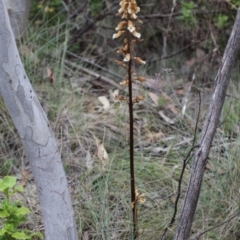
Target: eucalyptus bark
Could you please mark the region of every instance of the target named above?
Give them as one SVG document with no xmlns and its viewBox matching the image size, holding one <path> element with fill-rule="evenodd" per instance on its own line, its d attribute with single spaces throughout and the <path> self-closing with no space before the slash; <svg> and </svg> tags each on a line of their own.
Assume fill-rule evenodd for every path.
<svg viewBox="0 0 240 240">
<path fill-rule="evenodd" d="M 19 39 L 24 33 L 27 27 L 28 22 L 28 18 L 30 9 L 30 0 L 5 0 L 7 7 L 13 32 L 15 37 L 15 39 Z"/>
<path fill-rule="evenodd" d="M 66 178 L 62 164 L 61 158 L 55 138 L 45 114 L 36 96 L 23 67 L 16 44 L 10 22 L 6 6 L 5 0 L 0 0 L 0 94 L 3 99 L 21 139 L 27 157 L 30 163 L 34 178 L 40 202 L 45 233 L 45 240 L 77 240 L 77 234 L 71 200 Z"/>
<path fill-rule="evenodd" d="M 230 72 L 235 62 L 237 56 L 239 52 L 240 44 L 240 6 L 237 11 L 237 15 L 228 43 L 226 47 L 222 61 L 215 80 L 215 85 L 210 105 L 205 119 L 204 124 L 198 144 L 198 149 L 195 151 L 193 163 L 192 165 L 190 178 L 182 209 L 181 211 L 180 218 L 174 240 L 185 240 L 189 239 L 192 224 L 197 205 L 198 200 L 203 176 L 210 150 L 214 135 L 218 126 L 222 108 L 226 94 L 227 89 L 229 81 Z"/>
</svg>

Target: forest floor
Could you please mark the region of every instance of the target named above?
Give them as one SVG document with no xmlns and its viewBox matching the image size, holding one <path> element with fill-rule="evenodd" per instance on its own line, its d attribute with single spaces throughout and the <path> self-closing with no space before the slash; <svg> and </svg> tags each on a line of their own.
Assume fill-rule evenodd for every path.
<svg viewBox="0 0 240 240">
<path fill-rule="evenodd" d="M 128 107 L 126 102 L 116 102 L 112 95 L 116 87 L 101 79 L 102 75 L 98 73 L 97 77 L 78 71 L 76 66 L 69 67 L 67 61 L 63 64 L 64 72 L 64 82 L 59 82 L 48 66 L 43 67 L 42 72 L 46 71 L 46 77 L 41 81 L 33 84 L 42 105 L 50 121 L 55 133 L 68 179 L 73 201 L 79 234 L 82 239 L 131 239 L 131 230 L 130 189 L 128 132 L 129 128 Z M 134 85 L 134 94 L 141 92 L 145 96 L 145 100 L 136 105 L 134 110 L 135 126 L 135 165 L 136 187 L 140 193 L 144 195 L 145 203 L 138 205 L 139 239 L 160 239 L 164 229 L 171 220 L 174 210 L 174 204 L 179 182 L 183 161 L 191 150 L 194 138 L 194 133 L 198 137 L 210 99 L 212 87 L 201 87 L 194 88 L 194 82 L 183 79 L 175 79 L 174 71 L 166 70 L 147 80 L 148 86 Z M 200 234 L 210 228 L 214 228 L 203 235 L 201 239 L 240 239 L 238 216 L 228 221 L 233 216 L 239 213 L 239 166 L 240 162 L 238 146 L 237 127 L 234 117 L 239 107 L 238 101 L 230 96 L 226 101 L 221 124 L 217 131 L 205 174 L 198 206 L 191 234 Z M 2 116 L 5 120 L 2 125 L 4 148 L 2 175 L 15 174 L 20 182 L 25 188 L 25 194 L 23 198 L 32 211 L 29 224 L 36 230 L 41 229 L 40 210 L 38 204 L 32 175 L 24 155 L 19 139 L 7 113 L 2 110 Z M 181 196 L 178 213 L 181 208 L 181 204 L 187 185 L 191 164 L 191 159 L 184 174 L 181 189 Z M 178 219 L 168 231 L 166 239 L 172 239 Z M 235 132 L 229 128 L 234 128 L 236 133 L 229 137 L 227 132 Z M 55 78 L 53 83 L 49 80 L 49 76 Z M 72 71 L 72 78 L 66 76 Z"/>
<path fill-rule="evenodd" d="M 125 91 L 119 84 L 123 75 L 111 60 L 118 57 L 115 51 L 110 52 L 114 55 L 105 65 L 98 65 L 96 58 L 86 53 L 76 54 L 66 49 L 57 36 L 51 44 L 49 38 L 44 44 L 33 46 L 30 39 L 23 43 L 17 43 L 28 75 L 51 124 L 58 142 L 72 197 L 80 240 L 97 239 L 131 239 L 130 175 L 129 170 L 129 128 L 128 107 L 126 102 L 115 101 L 113 96 L 116 89 L 125 95 Z M 170 59 L 158 65 L 158 71 L 149 71 L 145 68 L 139 69 L 147 80 L 144 84 L 134 84 L 134 95 L 143 94 L 145 99 L 134 106 L 134 137 L 136 187 L 145 199 L 144 203 L 138 205 L 138 218 L 139 240 L 160 239 L 164 230 L 171 220 L 183 162 L 197 142 L 213 90 L 213 79 L 205 81 L 194 77 L 194 70 L 190 76 L 182 71 L 192 64 L 186 60 L 180 68 L 178 64 L 184 54 L 177 61 Z M 239 132 L 240 105 L 238 95 L 240 86 L 233 76 L 225 102 L 220 123 L 214 141 L 205 173 L 196 214 L 192 229 L 193 237 L 201 235 L 201 239 L 240 239 L 239 215 L 240 174 Z M 32 212 L 28 222 L 28 228 L 41 231 L 42 227 L 38 202 L 32 174 L 16 131 L 4 106 L 1 101 L 1 118 L 0 122 L 1 132 L 1 175 L 15 175 L 26 191 L 18 198 L 23 200 Z M 191 166 L 190 158 L 183 178 L 180 199 L 176 221 L 166 234 L 166 239 L 173 239 L 178 217 L 188 182 Z M 205 75 L 199 70 L 197 76 Z"/>
</svg>

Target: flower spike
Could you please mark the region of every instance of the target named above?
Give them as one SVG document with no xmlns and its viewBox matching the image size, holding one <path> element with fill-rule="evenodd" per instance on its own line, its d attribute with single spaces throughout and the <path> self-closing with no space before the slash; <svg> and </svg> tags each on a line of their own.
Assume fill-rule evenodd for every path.
<svg viewBox="0 0 240 240">
<path fill-rule="evenodd" d="M 123 46 L 119 48 L 118 53 L 123 55 L 123 61 L 116 61 L 116 63 L 127 70 L 127 74 L 122 82 L 119 84 L 124 87 L 128 87 L 128 98 L 122 95 L 118 95 L 118 92 L 114 94 L 115 100 L 120 101 L 126 101 L 129 106 L 129 120 L 130 127 L 129 134 L 130 140 L 129 144 L 130 148 L 130 164 L 131 186 L 131 200 L 133 223 L 133 232 L 134 240 L 138 238 L 137 221 L 137 203 L 145 203 L 144 195 L 139 193 L 135 188 L 134 165 L 134 125 L 133 110 L 134 104 L 144 100 L 144 96 L 140 95 L 133 97 L 133 89 L 132 85 L 134 80 L 135 81 L 143 82 L 147 80 L 140 76 L 138 76 L 132 65 L 133 61 L 143 64 L 147 63 L 139 57 L 135 57 L 131 50 L 132 44 L 138 43 L 142 41 L 141 35 L 138 31 L 139 29 L 138 24 L 142 22 L 138 19 L 137 14 L 141 11 L 137 4 L 136 0 L 121 0 L 119 4 L 120 8 L 117 14 L 122 19 L 115 29 L 117 32 L 113 35 L 113 39 L 123 37 Z"/>
</svg>

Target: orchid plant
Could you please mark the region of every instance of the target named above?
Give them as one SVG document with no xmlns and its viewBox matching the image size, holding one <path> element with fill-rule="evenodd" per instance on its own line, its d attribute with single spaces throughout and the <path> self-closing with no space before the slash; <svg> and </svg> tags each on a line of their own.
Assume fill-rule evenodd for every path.
<svg viewBox="0 0 240 240">
<path fill-rule="evenodd" d="M 143 64 L 147 63 L 139 57 L 133 55 L 132 50 L 132 45 L 144 41 L 141 39 L 141 35 L 138 31 L 141 20 L 136 16 L 140 11 L 140 7 L 138 7 L 136 0 L 123 0 L 119 2 L 120 8 L 118 11 L 117 15 L 121 17 L 121 20 L 116 28 L 117 33 L 113 34 L 113 39 L 123 37 L 123 46 L 118 49 L 117 53 L 123 55 L 123 60 L 115 62 L 120 66 L 126 69 L 126 74 L 123 80 L 120 85 L 124 86 L 128 86 L 128 97 L 121 95 L 114 96 L 118 100 L 127 101 L 129 106 L 130 129 L 129 133 L 130 139 L 130 173 L 131 195 L 131 205 L 133 221 L 133 235 L 135 240 L 138 236 L 137 223 L 137 204 L 145 201 L 143 194 L 139 193 L 135 186 L 134 165 L 134 129 L 133 122 L 134 124 L 133 111 L 133 105 L 144 99 L 144 96 L 141 95 L 133 96 L 132 85 L 133 81 L 143 82 L 147 80 L 141 76 L 139 76 L 133 68 L 133 61 L 139 64 Z"/>
</svg>

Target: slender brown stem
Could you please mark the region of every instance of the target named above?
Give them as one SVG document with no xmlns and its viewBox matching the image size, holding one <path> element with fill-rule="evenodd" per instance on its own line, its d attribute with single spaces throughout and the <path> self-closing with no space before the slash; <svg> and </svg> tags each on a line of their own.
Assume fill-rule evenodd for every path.
<svg viewBox="0 0 240 240">
<path fill-rule="evenodd" d="M 130 33 L 127 29 L 127 37 L 128 47 L 127 51 L 130 55 L 130 59 L 128 63 L 128 77 L 129 85 L 128 83 L 129 97 L 129 117 L 130 123 L 129 121 L 130 127 L 129 135 L 130 137 L 130 175 L 131 195 L 131 199 L 133 223 L 133 236 L 135 240 L 137 237 L 137 222 L 136 199 L 135 186 L 134 167 L 134 132 L 133 125 L 134 121 L 133 116 L 133 107 L 132 88 L 132 81 L 131 68 L 132 64 L 131 55 L 131 38 Z M 130 18 L 130 16 L 128 16 L 128 21 Z"/>
</svg>

